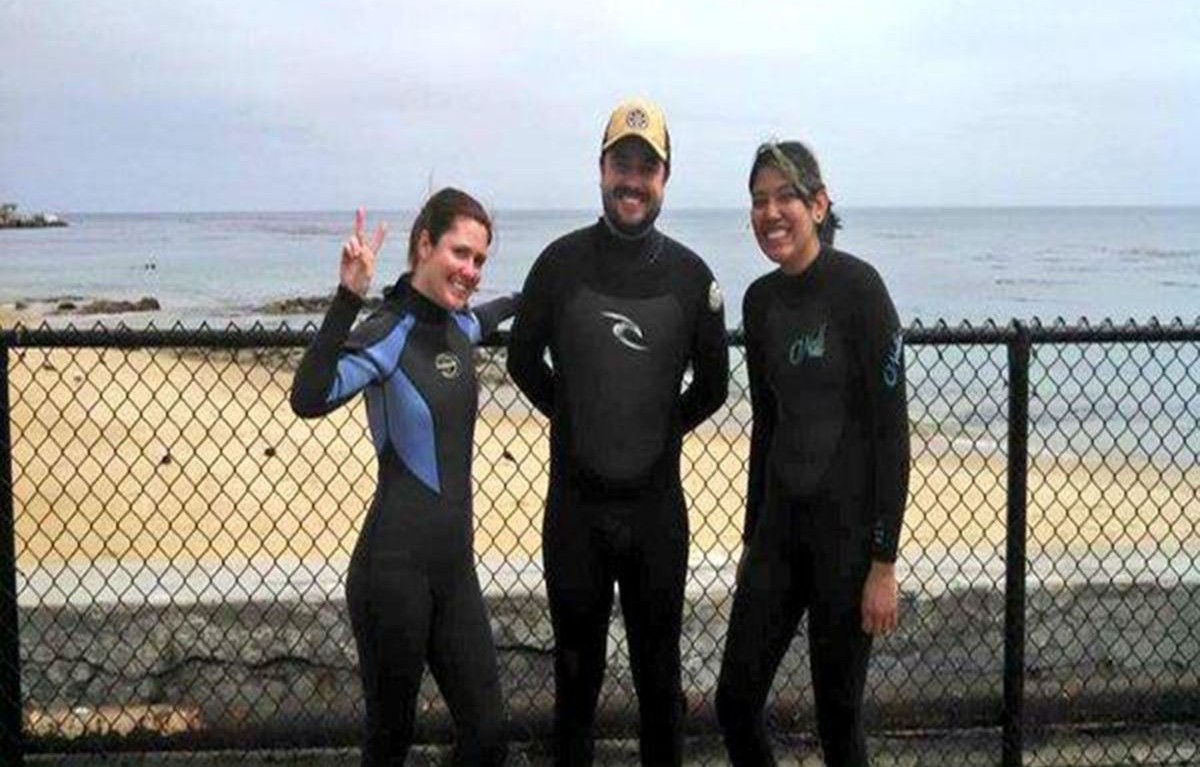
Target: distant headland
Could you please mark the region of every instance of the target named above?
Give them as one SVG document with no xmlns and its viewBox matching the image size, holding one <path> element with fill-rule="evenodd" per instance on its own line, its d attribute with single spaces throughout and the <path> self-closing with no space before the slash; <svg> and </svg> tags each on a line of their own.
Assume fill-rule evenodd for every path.
<svg viewBox="0 0 1200 767">
<path fill-rule="evenodd" d="M 0 229 L 9 228 L 38 228 L 67 226 L 67 222 L 55 214 L 44 213 L 24 214 L 17 214 L 17 205 L 12 203 L 2 203 L 0 207 Z"/>
</svg>

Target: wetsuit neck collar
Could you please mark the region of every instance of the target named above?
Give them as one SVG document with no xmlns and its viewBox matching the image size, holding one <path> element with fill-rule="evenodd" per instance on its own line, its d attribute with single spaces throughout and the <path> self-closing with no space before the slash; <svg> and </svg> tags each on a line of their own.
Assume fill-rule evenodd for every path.
<svg viewBox="0 0 1200 767">
<path fill-rule="evenodd" d="M 792 273 L 784 272 L 781 267 L 780 271 L 787 277 L 798 280 L 807 280 L 812 279 L 814 275 L 819 274 L 823 269 L 825 264 L 829 259 L 828 253 L 829 249 L 827 245 L 822 244 L 816 256 L 798 273 Z"/>
<path fill-rule="evenodd" d="M 605 214 L 600 217 L 601 221 L 615 239 L 623 241 L 640 241 L 655 231 L 655 220 L 656 216 L 646 223 L 640 229 L 635 232 L 628 232 L 624 231 L 614 224 L 612 220 Z"/>
<path fill-rule="evenodd" d="M 663 235 L 653 224 L 648 230 L 636 237 L 632 237 L 616 230 L 610 225 L 606 218 L 601 216 L 595 227 L 597 242 L 606 254 L 614 253 L 633 258 L 643 258 L 649 261 L 654 261 L 662 247 Z"/>
<path fill-rule="evenodd" d="M 411 285 L 412 272 L 404 272 L 395 284 L 385 291 L 385 300 L 403 303 L 410 312 L 420 320 L 429 321 L 444 321 L 450 312 L 427 297 Z"/>
</svg>

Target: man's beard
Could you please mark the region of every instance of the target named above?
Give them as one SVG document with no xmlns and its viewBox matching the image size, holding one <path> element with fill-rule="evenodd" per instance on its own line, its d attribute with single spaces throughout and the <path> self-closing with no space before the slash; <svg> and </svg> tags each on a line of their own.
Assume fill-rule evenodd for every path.
<svg viewBox="0 0 1200 767">
<path fill-rule="evenodd" d="M 649 196 L 638 192 L 633 192 L 643 203 L 646 207 L 646 214 L 638 224 L 631 226 L 621 221 L 617 212 L 619 195 L 629 190 L 623 187 L 617 187 L 610 191 L 602 191 L 602 199 L 604 210 L 604 217 L 610 229 L 619 236 L 631 239 L 639 239 L 651 231 L 658 216 L 661 211 L 661 200 L 656 205 Z"/>
</svg>

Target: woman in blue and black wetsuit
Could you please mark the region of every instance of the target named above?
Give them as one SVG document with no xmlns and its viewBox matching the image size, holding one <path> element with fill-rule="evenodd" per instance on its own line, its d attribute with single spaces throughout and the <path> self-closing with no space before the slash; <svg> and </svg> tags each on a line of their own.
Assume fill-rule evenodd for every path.
<svg viewBox="0 0 1200 767">
<path fill-rule="evenodd" d="M 471 309 L 467 300 L 476 289 L 492 236 L 491 220 L 479 202 L 459 190 L 443 189 L 429 199 L 413 224 L 409 244 L 409 272 L 384 293 L 384 305 L 351 331 L 375 270 L 375 259 L 387 232 L 382 226 L 368 240 L 363 211 L 357 213 L 354 233 L 342 248 L 339 287 L 319 332 L 298 367 L 291 396 L 292 407 L 302 418 L 324 415 L 365 391 L 370 430 L 378 460 L 379 484 L 351 561 L 347 584 L 347 600 L 359 655 L 366 707 L 363 765 L 402 765 L 412 740 L 415 706 L 426 660 L 457 726 L 456 763 L 493 766 L 504 762 L 503 711 L 493 639 L 474 566 L 470 465 L 478 396 L 471 347 L 515 311 L 515 298 L 505 298 Z"/>
<path fill-rule="evenodd" d="M 902 337 L 896 312 L 881 277 L 868 263 L 831 247 L 837 223 L 814 154 L 800 142 L 767 143 L 757 152 L 750 175 L 751 221 L 761 251 L 780 268 L 754 281 L 744 296 L 743 318 L 753 422 L 743 555 L 718 688 L 716 708 L 733 766 L 774 764 L 762 717 L 771 682 L 804 613 L 808 611 L 811 665 L 819 738 L 829 767 L 860 767 L 868 764 L 862 718 L 863 691 L 872 636 L 893 631 L 897 620 L 897 590 L 894 565 L 907 492 L 909 452 Z"/>
</svg>

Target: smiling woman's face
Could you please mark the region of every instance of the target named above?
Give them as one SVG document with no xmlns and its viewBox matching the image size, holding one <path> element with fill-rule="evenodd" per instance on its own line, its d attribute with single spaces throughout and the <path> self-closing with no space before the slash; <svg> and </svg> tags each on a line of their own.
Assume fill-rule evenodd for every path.
<svg viewBox="0 0 1200 767">
<path fill-rule="evenodd" d="M 828 199 L 823 190 L 818 191 L 811 202 L 806 202 L 790 180 L 777 168 L 766 164 L 757 171 L 751 190 L 751 222 L 758 244 L 765 255 L 788 273 L 795 274 L 804 270 L 820 251 L 818 225 L 827 213 Z"/>
<path fill-rule="evenodd" d="M 478 287 L 489 244 L 489 234 L 486 227 L 474 219 L 459 216 L 435 243 L 431 241 L 428 231 L 423 231 L 420 236 L 416 262 L 413 269 L 412 282 L 414 288 L 445 309 L 453 311 L 465 308 L 471 295 Z"/>
</svg>

